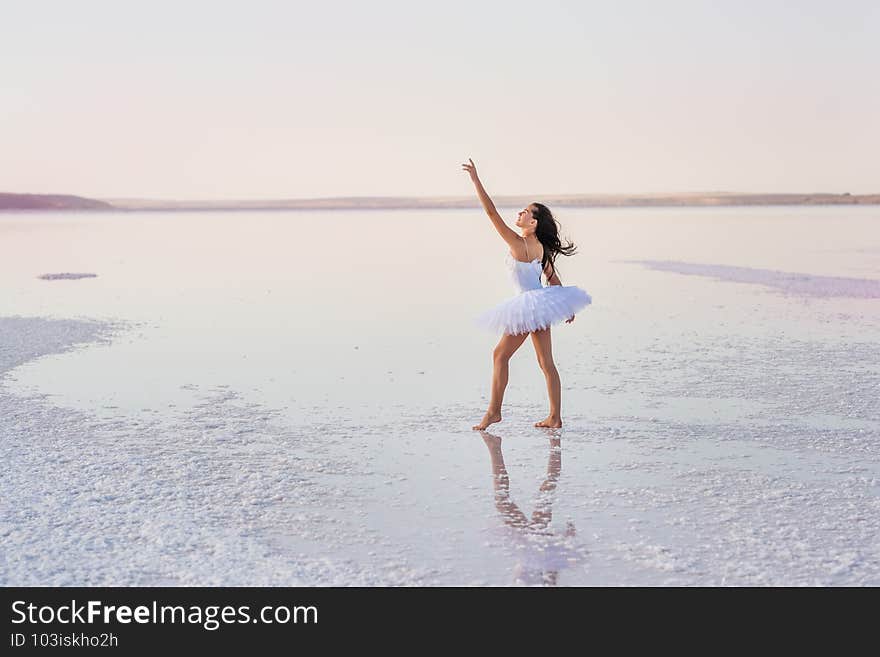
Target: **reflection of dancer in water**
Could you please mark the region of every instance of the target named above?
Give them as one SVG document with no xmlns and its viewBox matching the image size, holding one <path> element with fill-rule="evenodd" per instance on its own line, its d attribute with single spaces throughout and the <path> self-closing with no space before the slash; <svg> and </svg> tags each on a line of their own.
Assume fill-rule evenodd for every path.
<svg viewBox="0 0 880 657">
<path fill-rule="evenodd" d="M 552 518 L 553 497 L 561 471 L 561 439 L 550 438 L 550 452 L 546 477 L 539 489 L 541 494 L 532 516 L 528 518 L 509 497 L 509 477 L 505 467 L 501 446 L 501 438 L 485 431 L 480 432 L 489 450 L 492 466 L 496 507 L 506 525 L 512 529 L 512 541 L 518 553 L 518 561 L 514 573 L 517 584 L 541 584 L 547 586 L 556 586 L 559 572 L 582 556 L 572 548 L 570 542 L 575 533 L 575 526 L 569 521 L 563 538 L 548 529 Z"/>
<path fill-rule="evenodd" d="M 478 177 L 473 161 L 469 159 L 469 164 L 462 165 L 471 177 L 482 205 L 499 234 L 509 246 L 510 254 L 507 262 L 517 295 L 479 316 L 478 324 L 502 336 L 493 352 L 493 373 L 490 403 L 484 417 L 473 429 L 484 430 L 492 423 L 500 422 L 503 397 L 508 380 L 508 361 L 531 334 L 539 365 L 545 376 L 549 399 L 549 414 L 545 419 L 535 423 L 536 427 L 561 428 L 561 382 L 552 356 L 550 326 L 560 322 L 572 323 L 576 313 L 591 303 L 591 296 L 577 286 L 562 286 L 554 263 L 558 254 L 574 255 L 574 244 L 563 245 L 558 234 L 558 223 L 545 205 L 535 202 L 519 212 L 515 225 L 520 229 L 521 235 L 511 229 L 500 216 Z M 542 273 L 547 279 L 547 287 L 541 284 Z"/>
</svg>

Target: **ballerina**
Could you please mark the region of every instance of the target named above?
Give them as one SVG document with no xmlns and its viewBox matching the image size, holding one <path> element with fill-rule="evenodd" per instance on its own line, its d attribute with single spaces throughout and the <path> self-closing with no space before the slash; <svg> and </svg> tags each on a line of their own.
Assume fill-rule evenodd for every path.
<svg viewBox="0 0 880 657">
<path fill-rule="evenodd" d="M 504 392 L 508 382 L 509 360 L 530 334 L 540 367 L 545 376 L 550 406 L 548 415 L 545 419 L 535 423 L 535 427 L 560 428 L 562 424 L 561 413 L 561 383 L 552 355 L 550 325 L 563 321 L 570 324 L 575 318 L 575 313 L 591 303 L 591 296 L 577 286 L 563 286 L 555 268 L 555 260 L 558 254 L 569 256 L 575 253 L 575 244 L 563 245 L 560 240 L 558 223 L 548 208 L 540 203 L 532 203 L 519 212 L 515 225 L 520 229 L 521 235 L 505 224 L 480 181 L 473 160 L 461 166 L 468 172 L 484 209 L 498 232 L 510 248 L 508 263 L 517 295 L 483 314 L 476 320 L 479 325 L 502 335 L 493 353 L 493 376 L 490 402 L 484 417 L 473 429 L 484 430 L 490 425 L 502 420 L 501 410 Z M 546 276 L 548 286 L 542 286 L 541 273 Z"/>
</svg>

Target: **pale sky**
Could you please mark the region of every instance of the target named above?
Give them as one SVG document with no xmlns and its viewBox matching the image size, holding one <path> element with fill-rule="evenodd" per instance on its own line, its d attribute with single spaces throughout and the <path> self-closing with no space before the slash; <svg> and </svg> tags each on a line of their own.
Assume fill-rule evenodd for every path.
<svg viewBox="0 0 880 657">
<path fill-rule="evenodd" d="M 880 3 L 876 1 L 707 0 L 699 1 L 391 1 L 149 0 L 0 0 L 0 191 L 77 194 L 100 198 L 127 197 L 194 199 L 310 198 L 335 196 L 468 195 L 474 190 L 459 164 L 471 156 L 490 194 L 555 194 L 695 191 L 880 193 Z"/>
</svg>

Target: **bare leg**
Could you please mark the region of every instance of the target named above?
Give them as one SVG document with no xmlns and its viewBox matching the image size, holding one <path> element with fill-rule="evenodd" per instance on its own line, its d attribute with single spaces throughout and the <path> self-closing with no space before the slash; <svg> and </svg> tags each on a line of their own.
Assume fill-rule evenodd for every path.
<svg viewBox="0 0 880 657">
<path fill-rule="evenodd" d="M 509 361 L 512 356 L 525 340 L 528 334 L 524 333 L 519 335 L 503 335 L 493 352 L 493 373 L 490 403 L 486 413 L 480 423 L 471 427 L 475 430 L 485 430 L 490 424 L 501 421 L 501 410 L 504 392 L 508 383 Z"/>
<path fill-rule="evenodd" d="M 552 356 L 551 332 L 549 328 L 531 333 L 539 365 L 545 376 L 548 392 L 550 410 L 547 418 L 534 424 L 537 427 L 561 428 L 562 424 L 561 417 L 561 384 L 559 375 Z"/>
</svg>

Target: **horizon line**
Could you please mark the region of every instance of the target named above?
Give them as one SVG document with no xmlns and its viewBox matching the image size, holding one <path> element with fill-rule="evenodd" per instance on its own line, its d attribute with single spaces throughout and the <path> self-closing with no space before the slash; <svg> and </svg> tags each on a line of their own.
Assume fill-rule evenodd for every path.
<svg viewBox="0 0 880 657">
<path fill-rule="evenodd" d="M 474 195 L 418 196 L 349 196 L 273 199 L 195 199 L 191 200 L 132 197 L 95 198 L 57 194 L 17 194 L 0 192 L 0 210 L 39 210 L 168 211 L 267 210 L 376 209 L 480 209 L 480 199 Z M 747 193 L 724 191 L 709 192 L 678 192 L 615 194 L 496 195 L 493 201 L 494 207 L 506 209 L 534 202 L 537 197 L 548 205 L 559 207 L 698 207 L 780 205 L 880 205 L 880 194 L 863 194 L 816 192 Z"/>
<path fill-rule="evenodd" d="M 193 203 L 206 202 L 211 203 L 307 202 L 389 200 L 410 201 L 480 201 L 476 195 L 425 194 L 421 195 L 344 195 L 296 197 L 290 196 L 238 197 L 209 197 L 187 198 L 164 196 L 95 196 L 87 197 L 106 202 L 139 201 Z M 727 190 L 698 190 L 693 191 L 623 192 L 540 193 L 532 194 L 522 193 L 489 195 L 494 199 L 550 198 L 557 199 L 585 199 L 685 197 L 737 196 L 747 197 L 770 196 L 814 196 L 867 197 L 880 196 L 880 191 L 860 193 L 817 191 L 784 191 L 762 192 Z M 36 196 L 44 194 L 30 194 Z"/>
</svg>

